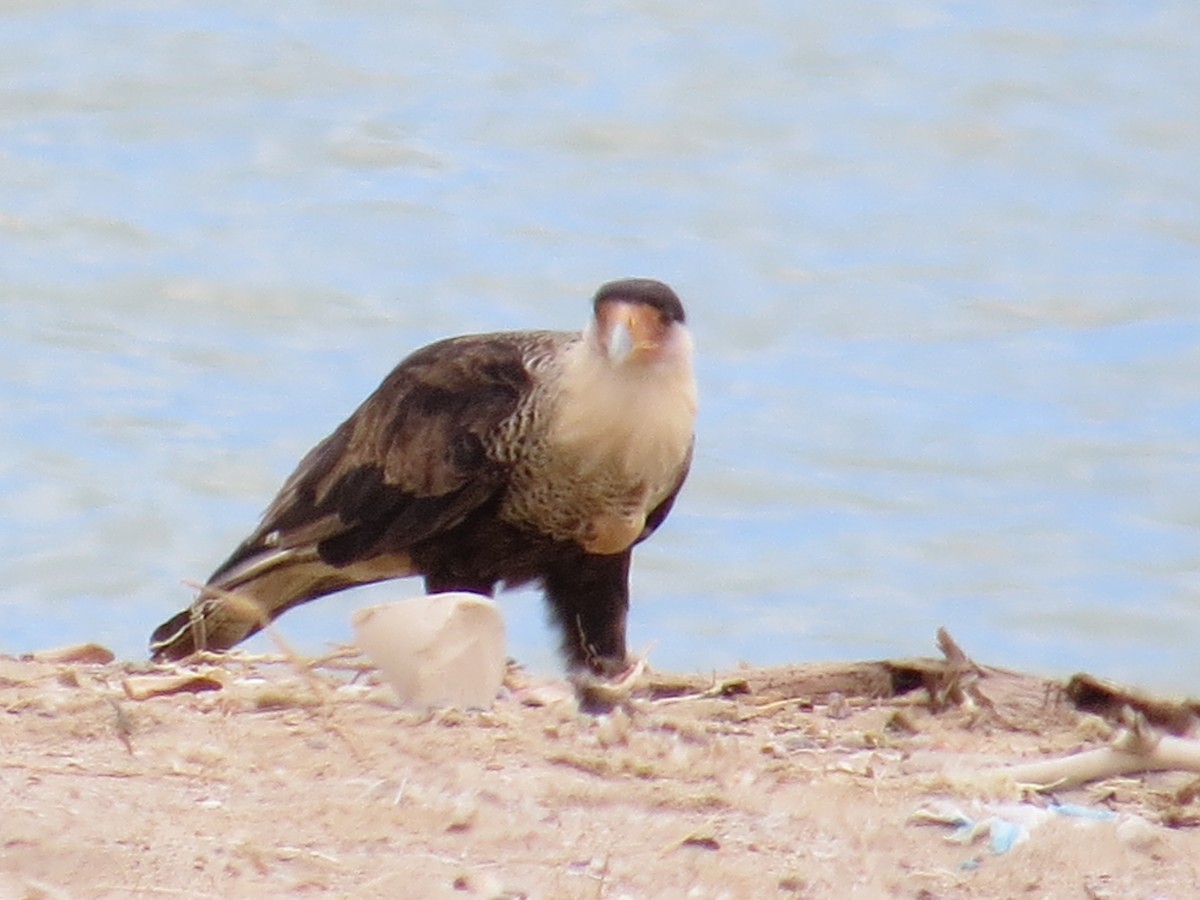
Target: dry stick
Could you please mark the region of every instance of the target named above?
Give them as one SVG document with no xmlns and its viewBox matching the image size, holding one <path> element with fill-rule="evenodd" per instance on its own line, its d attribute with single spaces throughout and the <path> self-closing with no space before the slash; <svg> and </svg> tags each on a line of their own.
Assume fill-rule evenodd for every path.
<svg viewBox="0 0 1200 900">
<path fill-rule="evenodd" d="M 283 654 L 251 654 L 241 650 L 216 651 L 204 650 L 196 650 L 187 657 L 189 663 L 200 662 L 227 666 L 231 663 L 235 663 L 245 666 L 264 664 L 270 665 L 290 662 Z"/>
<path fill-rule="evenodd" d="M 339 670 L 358 671 L 369 670 L 378 668 L 364 657 L 362 650 L 356 646 L 343 644 L 337 646 L 322 656 L 313 659 L 310 663 L 311 668 L 327 668 Z M 343 662 L 348 660 L 352 662 Z"/>
<path fill-rule="evenodd" d="M 352 645 L 340 645 L 320 657 L 306 660 L 291 647 L 257 603 L 237 593 L 212 586 L 185 580 L 184 585 L 196 591 L 209 594 L 232 604 L 249 614 L 276 645 L 280 651 L 279 655 L 214 652 L 202 648 L 194 652 L 191 658 L 203 661 L 224 663 L 234 661 L 245 664 L 288 662 L 299 670 L 304 677 L 308 678 L 313 670 L 324 667 L 356 670 L 376 667 L 367 662 L 344 665 L 332 665 L 344 660 L 362 657 L 362 650 Z"/>
<path fill-rule="evenodd" d="M 790 697 L 784 699 L 754 706 L 738 718 L 738 722 L 746 722 L 759 717 L 770 714 L 794 704 L 813 706 L 813 700 L 809 697 Z"/>
<path fill-rule="evenodd" d="M 276 645 L 283 657 L 310 686 L 325 700 L 329 688 L 313 672 L 312 667 L 300 654 L 295 651 L 278 630 L 272 624 L 270 619 L 262 610 L 258 603 L 243 596 L 236 592 L 226 590 L 209 585 L 201 585 L 187 580 L 187 586 L 206 594 L 212 595 L 254 618 L 259 626 Z"/>
<path fill-rule="evenodd" d="M 1141 714 L 1132 719 L 1129 729 L 1120 732 L 1110 746 L 1051 760 L 998 768 L 994 770 L 1019 784 L 1031 785 L 1040 791 L 1069 788 L 1104 778 L 1151 771 L 1177 770 L 1200 773 L 1200 741 L 1185 739 L 1162 734 L 1153 730 Z M 966 654 L 943 627 L 937 631 L 938 645 L 957 676 L 964 671 L 977 676 L 983 672 Z M 966 693 L 991 708 L 991 702 L 972 684 Z"/>
<path fill-rule="evenodd" d="M 18 769 L 39 774 L 52 775 L 115 778 L 141 778 L 143 773 L 138 771 L 110 770 L 100 770 L 71 764 L 60 766 L 30 763 L 22 760 L 11 760 L 5 759 L 0 761 L 0 768 L 9 769 Z"/>
<path fill-rule="evenodd" d="M 1200 741 L 1152 733 L 1144 723 L 1138 723 L 1130 730 L 1122 732 L 1111 746 L 1061 758 L 1032 763 L 998 768 L 994 770 L 1020 784 L 1032 785 L 1041 791 L 1074 787 L 1092 781 L 1122 775 L 1152 771 L 1174 770 L 1200 773 Z"/>
<path fill-rule="evenodd" d="M 718 681 L 714 676 L 712 686 L 702 691 L 667 697 L 660 697 L 652 701 L 655 706 L 666 706 L 691 701 L 720 698 L 726 696 L 730 687 L 739 683 L 742 679 L 734 678 Z M 789 700 L 784 702 L 794 702 L 790 698 Z M 799 700 L 805 698 L 793 698 Z"/>
</svg>

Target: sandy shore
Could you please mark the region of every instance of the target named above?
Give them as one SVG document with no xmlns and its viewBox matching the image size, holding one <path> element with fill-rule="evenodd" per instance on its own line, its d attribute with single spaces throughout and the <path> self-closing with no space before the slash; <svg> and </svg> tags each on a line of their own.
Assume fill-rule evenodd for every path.
<svg viewBox="0 0 1200 900">
<path fill-rule="evenodd" d="M 928 660 L 735 671 L 717 677 L 646 675 L 627 703 L 606 716 L 580 714 L 565 684 L 531 682 L 515 669 L 493 710 L 402 711 L 365 661 L 345 654 L 302 670 L 286 660 L 234 656 L 185 668 L 66 658 L 0 658 L 0 696 L 5 707 L 0 762 L 6 809 L 0 829 L 0 897 L 197 897 L 234 896 L 650 898 L 667 897 L 945 897 L 1184 898 L 1200 896 L 1200 785 L 1194 772 L 1170 771 L 1105 778 L 1072 789 L 1037 791 L 996 768 L 1106 747 L 1119 734 L 1116 709 L 1085 713 L 1058 683 L 993 669 Z M 1174 730 L 1188 734 L 1191 707 L 1181 706 Z"/>
</svg>

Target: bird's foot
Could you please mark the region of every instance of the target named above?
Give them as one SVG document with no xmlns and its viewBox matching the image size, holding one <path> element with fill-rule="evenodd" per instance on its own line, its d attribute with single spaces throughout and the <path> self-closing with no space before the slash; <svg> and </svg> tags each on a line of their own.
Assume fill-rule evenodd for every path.
<svg viewBox="0 0 1200 900">
<path fill-rule="evenodd" d="M 614 708 L 627 706 L 646 669 L 645 658 L 626 657 L 622 659 L 600 658 L 592 660 L 589 668 L 576 670 L 568 676 L 575 689 L 577 701 L 581 711 L 592 714 L 610 713 Z"/>
</svg>

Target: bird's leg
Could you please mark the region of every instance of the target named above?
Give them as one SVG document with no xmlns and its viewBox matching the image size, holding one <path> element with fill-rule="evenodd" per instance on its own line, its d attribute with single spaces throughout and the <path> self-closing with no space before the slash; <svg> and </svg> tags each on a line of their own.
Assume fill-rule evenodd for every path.
<svg viewBox="0 0 1200 900">
<path fill-rule="evenodd" d="M 629 602 L 628 582 L 631 553 L 627 552 L 609 555 L 586 554 L 555 565 L 545 573 L 543 581 L 552 616 L 562 633 L 562 648 L 569 670 L 586 669 L 600 675 L 610 675 L 621 671 L 626 665 L 626 621 Z"/>
</svg>

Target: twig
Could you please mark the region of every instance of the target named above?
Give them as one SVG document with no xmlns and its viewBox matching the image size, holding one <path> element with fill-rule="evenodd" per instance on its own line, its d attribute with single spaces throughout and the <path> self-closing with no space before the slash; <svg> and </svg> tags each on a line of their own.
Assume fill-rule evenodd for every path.
<svg viewBox="0 0 1200 900">
<path fill-rule="evenodd" d="M 17 760 L 0 760 L 0 768 L 21 770 L 44 775 L 52 775 L 115 778 L 133 778 L 140 777 L 143 773 L 136 771 L 108 770 L 102 770 L 91 768 L 84 768 L 80 763 L 78 768 L 67 766 L 52 766 L 41 764 L 29 763 Z"/>
<path fill-rule="evenodd" d="M 696 846 L 704 849 L 715 850 L 720 849 L 720 844 L 715 834 L 718 817 L 713 815 L 702 825 L 680 838 L 670 842 L 660 850 L 661 855 L 666 855 L 685 846 Z"/>
<path fill-rule="evenodd" d="M 1100 779 L 1143 772 L 1172 770 L 1200 773 L 1200 741 L 1154 733 L 1143 721 L 1120 733 L 1111 746 L 1055 759 L 1000 768 L 996 770 L 1017 783 L 1031 785 L 1040 791 L 1069 788 Z"/>
<path fill-rule="evenodd" d="M 712 686 L 702 691 L 652 699 L 655 706 L 663 706 L 698 700 L 724 698 L 736 695 L 750 693 L 744 678 L 734 678 L 717 681 L 714 675 Z M 804 698 L 794 698 L 798 700 Z M 793 702 L 789 700 L 785 702 Z"/>
<path fill-rule="evenodd" d="M 814 704 L 810 697 L 791 697 L 754 706 L 744 714 L 738 717 L 738 722 L 743 723 L 762 716 L 771 714 L 778 710 L 783 709 L 791 705 L 796 704 L 812 708 Z"/>
</svg>

